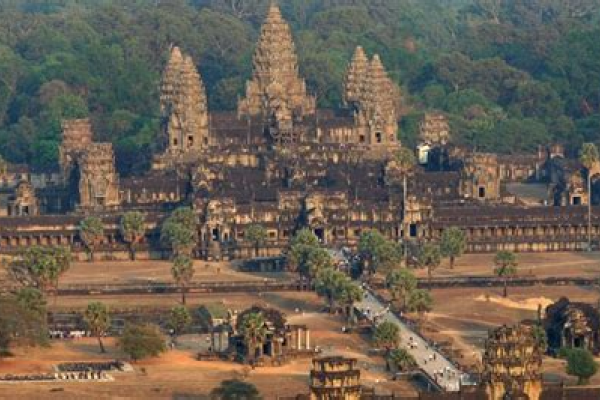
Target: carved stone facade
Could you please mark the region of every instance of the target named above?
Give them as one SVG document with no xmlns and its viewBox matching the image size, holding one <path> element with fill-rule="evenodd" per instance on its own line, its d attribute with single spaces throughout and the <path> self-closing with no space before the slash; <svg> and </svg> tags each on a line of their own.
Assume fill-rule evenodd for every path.
<svg viewBox="0 0 600 400">
<path fill-rule="evenodd" d="M 161 96 L 160 100 L 162 119 L 162 127 L 165 140 L 167 153 L 174 155 L 179 155 L 191 152 L 199 152 L 209 146 L 209 124 L 206 92 L 201 78 L 191 57 L 184 55 L 178 47 L 172 48 L 169 61 L 164 71 L 161 86 Z"/>
<path fill-rule="evenodd" d="M 485 352 L 483 356 L 483 363 L 482 384 L 485 388 L 490 400 L 520 399 L 539 400 L 542 392 L 542 377 L 541 373 L 542 357 L 542 352 L 533 335 L 532 328 L 527 326 L 518 325 L 513 327 L 503 326 L 491 332 L 485 346 Z"/>
<path fill-rule="evenodd" d="M 426 113 L 419 125 L 419 138 L 420 142 L 432 146 L 444 146 L 448 144 L 450 140 L 450 128 L 448 120 L 444 114 L 438 113 Z"/>
<path fill-rule="evenodd" d="M 310 400 L 358 400 L 361 398 L 360 371 L 357 366 L 358 360 L 354 359 L 339 357 L 326 357 L 313 359 L 313 366 L 310 375 Z"/>
<path fill-rule="evenodd" d="M 284 20 L 278 7 L 272 3 L 269 9 L 267 17 L 261 31 L 260 39 L 254 54 L 252 80 L 247 83 L 245 98 L 239 102 L 238 112 L 239 116 L 260 116 L 268 120 L 275 121 L 282 129 L 286 128 L 294 122 L 314 114 L 316 110 L 316 102 L 315 98 L 307 94 L 306 84 L 299 76 L 298 62 L 290 27 Z"/>
<path fill-rule="evenodd" d="M 115 157 L 111 143 L 92 143 L 87 150 L 81 156 L 78 162 L 80 169 L 79 194 L 79 208 L 86 210 L 92 210 L 101 211 L 112 208 L 116 208 L 121 205 L 121 201 L 119 191 L 119 179 L 115 167 Z"/>
<path fill-rule="evenodd" d="M 576 302 L 571 302 L 566 298 L 561 298 L 555 303 L 547 307 L 544 321 L 548 339 L 548 345 L 553 351 L 557 351 L 561 348 L 581 348 L 596 353 L 600 350 L 600 315 L 597 309 L 589 304 Z"/>
</svg>

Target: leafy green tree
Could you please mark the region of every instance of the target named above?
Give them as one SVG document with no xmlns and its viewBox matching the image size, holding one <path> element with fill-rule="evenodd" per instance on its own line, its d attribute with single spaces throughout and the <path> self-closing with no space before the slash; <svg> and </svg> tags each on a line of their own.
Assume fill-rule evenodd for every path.
<svg viewBox="0 0 600 400">
<path fill-rule="evenodd" d="M 394 349 L 388 354 L 387 360 L 389 365 L 393 365 L 395 369 L 403 372 L 412 370 L 417 367 L 416 361 L 412 355 L 405 349 L 401 348 L 402 349 Z"/>
<path fill-rule="evenodd" d="M 382 244 L 377 250 L 375 257 L 375 262 L 376 270 L 381 273 L 386 273 L 395 269 L 399 267 L 402 261 L 403 254 L 402 253 L 402 247 L 398 244 L 390 240 L 385 240 Z"/>
<path fill-rule="evenodd" d="M 70 267 L 71 255 L 68 249 L 63 247 L 46 247 L 34 246 L 21 251 L 16 258 L 11 261 L 7 267 L 9 276 L 14 280 L 23 285 L 35 287 L 45 294 L 52 289 L 57 290 L 60 277 L 66 273 Z"/>
<path fill-rule="evenodd" d="M 348 281 L 348 277 L 343 273 L 339 271 L 336 271 L 330 268 L 325 268 L 318 272 L 316 279 L 315 287 L 318 294 L 326 298 L 330 312 L 334 312 L 337 308 L 337 303 L 342 296 L 344 288 Z"/>
<path fill-rule="evenodd" d="M 186 292 L 188 287 L 192 281 L 195 271 L 193 264 L 193 260 L 188 256 L 183 254 L 179 254 L 173 259 L 172 264 L 171 273 L 173 278 L 177 284 L 180 288 L 182 296 L 182 304 L 185 305 L 186 303 Z"/>
<path fill-rule="evenodd" d="M 373 273 L 375 268 L 374 264 L 381 247 L 383 246 L 386 240 L 380 232 L 375 230 L 369 230 L 361 234 L 359 241 L 358 250 L 366 270 Z"/>
<path fill-rule="evenodd" d="M 262 313 L 249 313 L 240 321 L 239 328 L 240 332 L 244 339 L 248 353 L 251 358 L 255 358 L 256 350 L 258 350 L 259 357 L 262 357 L 262 346 L 266 338 L 267 330 L 264 317 Z"/>
<path fill-rule="evenodd" d="M 567 354 L 567 366 L 566 370 L 567 374 L 578 377 L 578 385 L 583 385 L 588 383 L 590 378 L 596 374 L 598 370 L 598 364 L 594 359 L 593 355 L 587 350 L 583 349 L 570 349 Z"/>
<path fill-rule="evenodd" d="M 587 228 L 588 238 L 588 249 L 591 250 L 591 211 L 592 201 L 591 172 L 594 167 L 600 160 L 600 155 L 598 149 L 595 144 L 591 143 L 584 143 L 580 155 L 580 161 L 587 170 L 587 191 L 589 199 L 588 200 L 588 224 Z"/>
<path fill-rule="evenodd" d="M 101 219 L 97 217 L 91 216 L 80 221 L 78 228 L 80 238 L 84 244 L 89 254 L 89 262 L 94 261 L 94 252 L 97 245 L 101 243 L 104 236 L 104 225 Z"/>
<path fill-rule="evenodd" d="M 393 300 L 400 300 L 403 308 L 405 306 L 407 298 L 417 287 L 417 280 L 412 271 L 405 268 L 400 268 L 389 273 L 386 278 L 386 285 L 392 296 Z"/>
<path fill-rule="evenodd" d="M 318 239 L 310 229 L 305 228 L 298 231 L 292 239 L 290 244 L 290 248 L 288 254 L 288 263 L 294 268 L 302 273 L 302 271 L 307 271 L 306 263 L 309 253 L 320 246 Z"/>
<path fill-rule="evenodd" d="M 496 253 L 494 260 L 495 269 L 494 270 L 494 274 L 503 279 L 504 283 L 503 296 L 506 297 L 508 296 L 508 279 L 513 276 L 517 274 L 517 266 L 518 264 L 516 255 L 512 252 L 508 251 L 500 251 Z"/>
<path fill-rule="evenodd" d="M 313 248 L 308 251 L 305 261 L 300 268 L 300 273 L 304 276 L 314 279 L 318 275 L 320 271 L 327 269 L 333 269 L 334 264 L 333 259 L 328 250 L 318 247 L 320 248 Z"/>
<path fill-rule="evenodd" d="M 126 326 L 123 334 L 119 339 L 118 344 L 119 348 L 131 358 L 134 362 L 149 357 L 156 357 L 166 350 L 165 340 L 160 332 L 159 327 L 152 325 L 142 325 L 130 324 Z"/>
<path fill-rule="evenodd" d="M 428 277 L 429 283 L 429 287 L 431 290 L 431 281 L 434 270 L 438 268 L 441 263 L 441 254 L 439 246 L 435 244 L 426 244 L 421 247 L 418 257 L 418 264 L 423 268 L 427 268 Z"/>
<path fill-rule="evenodd" d="M 392 349 L 396 349 L 400 344 L 400 329 L 398 325 L 392 322 L 384 321 L 377 326 L 373 334 L 373 341 L 376 346 L 380 347 L 384 347 L 388 352 Z"/>
<path fill-rule="evenodd" d="M 184 305 L 179 305 L 172 308 L 169 315 L 169 319 L 168 326 L 173 330 L 175 335 L 179 335 L 182 333 L 191 325 L 192 319 L 191 315 L 189 311 Z"/>
<path fill-rule="evenodd" d="M 450 269 L 454 268 L 455 259 L 463 254 L 465 250 L 466 246 L 466 237 L 465 232 L 458 228 L 452 227 L 443 231 L 441 240 L 440 245 L 440 249 L 442 256 L 449 257 L 450 261 Z"/>
<path fill-rule="evenodd" d="M 363 301 L 364 292 L 362 287 L 348 279 L 344 283 L 341 288 L 338 296 L 339 300 L 344 306 L 345 313 L 348 319 L 351 319 L 354 314 L 354 305 L 358 302 Z"/>
<path fill-rule="evenodd" d="M 143 213 L 136 211 L 131 211 L 123 214 L 120 223 L 120 233 L 126 243 L 128 243 L 130 250 L 130 254 L 131 260 L 135 260 L 136 256 L 135 246 L 143 239 L 146 231 L 145 222 L 145 216 Z"/>
<path fill-rule="evenodd" d="M 244 239 L 253 244 L 255 252 L 255 257 L 259 256 L 260 247 L 264 245 L 268 237 L 267 230 L 261 225 L 257 224 L 253 224 L 248 227 L 244 232 Z"/>
<path fill-rule="evenodd" d="M 220 386 L 211 391 L 211 399 L 216 400 L 261 400 L 262 398 L 258 390 L 253 384 L 235 379 L 231 380 L 226 380 L 221 382 Z"/>
<path fill-rule="evenodd" d="M 416 289 L 410 293 L 407 299 L 406 304 L 406 310 L 409 312 L 415 312 L 422 315 L 423 314 L 431 311 L 433 306 L 433 300 L 430 293 L 426 290 Z"/>
<path fill-rule="evenodd" d="M 24 308 L 33 312 L 37 314 L 42 318 L 46 318 L 47 308 L 47 303 L 42 292 L 36 288 L 30 287 L 27 287 L 20 289 L 16 292 L 15 297 L 18 303 Z"/>
<path fill-rule="evenodd" d="M 6 296 L 2 295 L 0 298 L 0 330 L 0 358 L 7 354 L 10 354 L 10 348 L 12 344 L 31 346 L 48 344 L 48 333 L 46 323 L 46 313 L 41 313 L 37 310 L 33 310 L 24 305 L 22 301 L 15 296 Z"/>
<path fill-rule="evenodd" d="M 189 255 L 196 243 L 197 239 L 197 225 L 196 216 L 194 212 L 191 208 L 183 207 L 175 210 L 164 222 L 161 229 L 161 242 L 170 247 L 175 255 L 182 254 Z"/>
<path fill-rule="evenodd" d="M 105 353 L 106 351 L 103 343 L 102 338 L 107 332 L 110 327 L 110 316 L 108 307 L 104 304 L 100 302 L 90 302 L 84 312 L 84 320 L 92 335 L 97 338 L 101 353 Z"/>
</svg>

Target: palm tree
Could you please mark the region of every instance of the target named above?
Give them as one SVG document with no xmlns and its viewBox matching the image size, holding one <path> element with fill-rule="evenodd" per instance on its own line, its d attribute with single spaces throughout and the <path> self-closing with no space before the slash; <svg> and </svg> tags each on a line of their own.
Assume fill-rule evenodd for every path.
<svg viewBox="0 0 600 400">
<path fill-rule="evenodd" d="M 254 359 L 256 353 L 256 349 L 259 349 L 259 357 L 262 357 L 262 345 L 266 338 L 267 330 L 264 317 L 262 313 L 250 313 L 244 317 L 240 324 L 240 332 L 242 335 L 246 344 L 249 356 Z"/>
<path fill-rule="evenodd" d="M 84 313 L 84 319 L 92 335 L 97 337 L 100 348 L 102 354 L 106 352 L 101 338 L 106 333 L 110 326 L 110 318 L 108 308 L 106 305 L 100 302 L 90 302 L 88 305 Z"/>
<path fill-rule="evenodd" d="M 394 366 L 397 370 L 402 371 L 409 371 L 417 366 L 416 360 L 414 358 L 406 349 L 393 349 L 388 356 L 388 363 Z"/>
<path fill-rule="evenodd" d="M 418 259 L 418 264 L 422 267 L 427 268 L 428 278 L 428 284 L 430 290 L 433 271 L 440 265 L 441 261 L 441 254 L 439 246 L 432 244 L 425 244 L 421 249 Z"/>
<path fill-rule="evenodd" d="M 588 225 L 587 229 L 588 237 L 588 250 L 591 250 L 591 221 L 592 201 L 591 178 L 591 172 L 593 167 L 600 161 L 600 157 L 598 149 L 593 143 L 584 143 L 581 150 L 580 156 L 580 160 L 583 165 L 587 170 L 587 177 L 588 199 Z"/>
<path fill-rule="evenodd" d="M 395 270 L 389 273 L 386 278 L 386 285 L 392 296 L 393 300 L 401 300 L 402 307 L 404 307 L 406 303 L 406 299 L 409 294 L 410 293 L 417 288 L 417 279 L 411 271 L 405 268 L 400 268 L 402 269 Z"/>
<path fill-rule="evenodd" d="M 173 260 L 173 264 L 171 270 L 172 276 L 180 288 L 182 296 L 182 304 L 185 305 L 186 303 L 186 291 L 193 278 L 195 272 L 192 259 L 188 256 L 183 254 L 178 254 Z"/>
<path fill-rule="evenodd" d="M 145 216 L 142 212 L 133 211 L 131 212 L 126 212 L 122 217 L 120 223 L 120 232 L 125 242 L 129 244 L 130 254 L 131 260 L 135 260 L 136 256 L 135 249 L 135 245 L 141 241 L 145 234 Z"/>
<path fill-rule="evenodd" d="M 90 262 L 94 260 L 94 250 L 96 245 L 100 243 L 104 235 L 104 225 L 101 219 L 97 217 L 91 216 L 82 220 L 79 225 L 79 235 L 81 239 L 85 245 L 88 251 L 90 256 L 89 260 Z"/>
<path fill-rule="evenodd" d="M 248 227 L 244 232 L 244 239 L 253 244 L 255 252 L 255 257 L 258 257 L 259 255 L 260 246 L 266 242 L 268 236 L 267 231 L 262 225 L 257 224 L 253 224 Z"/>
<path fill-rule="evenodd" d="M 453 269 L 455 260 L 456 257 L 460 257 L 464 252 L 466 247 L 466 237 L 464 231 L 456 227 L 452 227 L 444 230 L 442 236 L 440 244 L 440 248 L 441 252 L 444 257 L 449 257 L 450 263 L 450 269 Z"/>
<path fill-rule="evenodd" d="M 413 170 L 416 164 L 416 158 L 413 152 L 409 148 L 402 147 L 395 155 L 395 161 L 398 167 L 403 174 L 403 207 L 404 213 L 403 220 L 403 227 L 404 237 L 407 237 L 406 214 L 406 210 L 408 199 L 408 192 L 407 181 L 409 173 Z M 407 256 L 407 247 L 405 243 L 403 247 L 405 259 Z"/>
<path fill-rule="evenodd" d="M 504 285 L 503 298 L 508 296 L 507 288 L 507 284 L 509 277 L 516 275 L 517 271 L 517 261 L 516 256 L 513 252 L 507 251 L 498 251 L 494 259 L 495 267 L 494 272 L 498 277 L 503 278 Z"/>
</svg>

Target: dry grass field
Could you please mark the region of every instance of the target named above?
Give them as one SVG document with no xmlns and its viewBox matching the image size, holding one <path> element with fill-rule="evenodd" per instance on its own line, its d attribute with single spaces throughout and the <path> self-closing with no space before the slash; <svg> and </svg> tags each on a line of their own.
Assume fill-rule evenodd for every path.
<svg viewBox="0 0 600 400">
<path fill-rule="evenodd" d="M 115 374 L 115 381 L 106 383 L 15 384 L 0 384 L 0 398 L 24 398 L 31 399 L 58 398 L 62 399 L 91 398 L 132 398 L 161 399 L 172 398 L 176 395 L 188 395 L 203 398 L 224 379 L 243 377 L 246 372 L 240 364 L 220 362 L 196 362 L 194 351 L 172 350 L 155 359 L 144 360 L 135 365 L 135 373 Z M 376 386 L 380 390 L 402 394 L 414 394 L 414 389 L 409 383 L 389 381 L 383 358 L 367 356 L 370 345 L 368 338 L 357 335 L 342 334 L 341 330 L 343 318 L 321 312 L 323 301 L 311 293 L 267 293 L 260 296 L 248 295 L 222 296 L 206 295 L 193 298 L 191 305 L 223 301 L 232 308 L 242 309 L 257 304 L 279 308 L 287 314 L 289 323 L 306 324 L 311 330 L 311 342 L 322 349 L 325 355 L 343 355 L 357 358 L 363 371 L 362 380 L 366 386 Z M 97 343 L 93 338 L 74 341 L 54 341 L 51 348 L 19 349 L 16 353 L 16 357 L 0 361 L 0 374 L 11 373 L 33 373 L 50 371 L 53 364 L 68 361 L 88 361 L 102 359 L 126 358 L 115 346 L 113 340 L 108 340 L 108 355 L 99 354 Z M 310 360 L 299 360 L 285 366 L 273 368 L 260 368 L 250 372 L 247 380 L 257 386 L 266 399 L 275 399 L 280 396 L 307 392 Z M 90 299 L 80 299 L 60 298 L 58 307 L 76 308 L 85 306 Z M 115 299 L 109 301 L 101 299 L 115 306 L 125 301 L 137 305 L 139 299 Z M 159 305 L 155 300 L 171 302 L 167 297 L 148 299 L 143 304 Z M 295 312 L 298 307 L 303 312 Z M 177 302 L 173 297 L 172 304 Z"/>
</svg>

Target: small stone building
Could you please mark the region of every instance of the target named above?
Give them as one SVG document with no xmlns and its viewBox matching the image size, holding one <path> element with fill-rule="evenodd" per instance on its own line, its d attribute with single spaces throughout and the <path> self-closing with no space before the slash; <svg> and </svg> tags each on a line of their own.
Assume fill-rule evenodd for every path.
<svg viewBox="0 0 600 400">
<path fill-rule="evenodd" d="M 548 338 L 548 342 L 549 348 L 553 351 L 557 351 L 561 348 L 579 348 L 586 349 L 592 352 L 597 353 L 600 348 L 599 338 L 600 332 L 600 317 L 597 309 L 590 304 L 578 302 L 572 302 L 567 298 L 563 297 L 553 304 L 546 308 L 546 314 L 544 323 Z"/>
<path fill-rule="evenodd" d="M 357 359 L 338 357 L 326 357 L 313 359 L 310 375 L 310 400 L 359 400 L 361 397 L 361 390 L 360 379 L 361 373 L 357 366 L 358 362 Z"/>
</svg>

